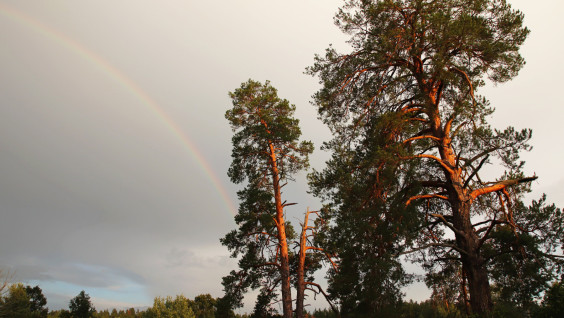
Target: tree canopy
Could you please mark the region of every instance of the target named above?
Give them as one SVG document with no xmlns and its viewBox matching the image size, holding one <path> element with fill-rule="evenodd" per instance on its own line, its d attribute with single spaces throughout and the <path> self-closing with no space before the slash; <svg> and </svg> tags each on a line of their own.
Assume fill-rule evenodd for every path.
<svg viewBox="0 0 564 318">
<path fill-rule="evenodd" d="M 69 306 L 69 310 L 72 317 L 81 318 L 88 318 L 92 317 L 96 310 L 95 309 L 90 300 L 90 297 L 83 289 L 77 296 L 70 300 Z"/>
<path fill-rule="evenodd" d="M 47 301 L 38 285 L 34 287 L 24 285 L 20 283 L 16 283 L 8 286 L 7 295 L 0 297 L 0 317 L 23 317 L 27 318 L 30 317 L 34 318 L 47 317 L 48 312 L 48 308 L 45 307 Z"/>
<path fill-rule="evenodd" d="M 32 313 L 30 309 L 30 299 L 23 284 L 17 283 L 9 286 L 7 295 L 0 300 L 0 317 L 26 318 L 32 316 Z"/>
<path fill-rule="evenodd" d="M 156 297 L 154 300 L 153 306 L 146 311 L 146 316 L 150 318 L 170 317 L 187 318 L 194 318 L 196 317 L 192 309 L 192 301 L 188 299 L 182 295 L 177 295 L 175 298 L 168 296 L 164 298 L 160 297 Z"/>
</svg>

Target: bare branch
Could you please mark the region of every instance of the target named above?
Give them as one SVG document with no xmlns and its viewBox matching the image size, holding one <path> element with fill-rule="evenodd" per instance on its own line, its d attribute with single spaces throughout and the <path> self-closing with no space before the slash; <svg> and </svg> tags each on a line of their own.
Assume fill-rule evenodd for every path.
<svg viewBox="0 0 564 318">
<path fill-rule="evenodd" d="M 409 254 L 426 249 L 432 247 L 441 247 L 450 248 L 455 250 L 463 254 L 468 254 L 463 250 L 454 245 L 443 243 L 431 243 L 429 244 L 423 245 L 417 248 L 407 251 L 396 254 L 396 256 L 399 256 Z"/>
<path fill-rule="evenodd" d="M 478 172 L 489 157 L 489 154 L 484 157 L 478 166 L 478 167 L 475 168 L 471 174 L 467 179 L 463 186 L 463 188 L 467 188 L 466 187 L 474 176 L 474 175 L 478 174 L 476 173 Z"/>
<path fill-rule="evenodd" d="M 449 222 L 446 219 L 443 215 L 439 214 L 429 214 L 432 216 L 437 218 L 441 220 L 441 222 L 447 226 L 450 229 L 457 234 L 462 235 L 464 235 L 465 234 L 461 231 L 457 229 Z"/>
<path fill-rule="evenodd" d="M 437 198 L 445 200 L 448 200 L 448 197 L 444 195 L 436 194 L 427 194 L 423 195 L 417 195 L 412 197 L 407 200 L 406 205 L 406 206 L 410 205 L 412 201 L 420 199 L 424 199 Z"/>
<path fill-rule="evenodd" d="M 431 159 L 435 161 L 441 165 L 448 173 L 453 174 L 454 172 L 452 168 L 442 160 L 439 158 L 435 156 L 427 154 L 420 154 L 416 155 L 407 157 L 400 157 L 400 159 L 406 160 L 420 158 L 426 158 Z"/>
<path fill-rule="evenodd" d="M 322 293 L 325 298 L 331 307 L 331 308 L 340 318 L 340 314 L 338 310 L 332 302 L 329 296 L 328 296 L 320 285 L 312 282 L 305 282 L 306 285 L 314 286 L 314 287 L 318 288 L 318 292 Z M 314 290 L 310 289 L 311 290 L 315 292 Z"/>
</svg>

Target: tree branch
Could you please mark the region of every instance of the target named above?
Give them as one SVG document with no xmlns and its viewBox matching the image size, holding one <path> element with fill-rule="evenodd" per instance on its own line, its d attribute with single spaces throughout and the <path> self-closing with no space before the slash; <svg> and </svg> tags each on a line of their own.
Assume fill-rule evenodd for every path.
<svg viewBox="0 0 564 318">
<path fill-rule="evenodd" d="M 448 197 L 443 195 L 437 194 L 427 194 L 423 195 L 417 195 L 410 198 L 408 200 L 405 205 L 407 206 L 411 204 L 412 201 L 420 199 L 437 198 L 441 199 L 446 200 L 448 201 Z"/>
<path fill-rule="evenodd" d="M 436 136 L 428 135 L 424 135 L 420 136 L 417 136 L 409 138 L 403 141 L 404 144 L 417 140 L 424 139 L 430 139 L 436 141 L 440 141 L 440 138 L 434 137 Z"/>
<path fill-rule="evenodd" d="M 461 253 L 466 254 L 468 254 L 463 250 L 454 245 L 442 243 L 430 243 L 408 251 L 402 252 L 395 255 L 398 256 L 409 254 L 426 249 L 432 247 L 442 247 L 451 248 Z"/>
<path fill-rule="evenodd" d="M 486 161 L 489 157 L 489 154 L 484 157 L 478 166 L 478 167 L 475 168 L 471 174 L 467 179 L 463 186 L 463 189 L 466 188 L 466 187 L 474 176 L 480 170 L 482 166 Z"/>
<path fill-rule="evenodd" d="M 401 157 L 400 155 L 400 159 L 405 160 L 420 158 L 426 158 L 431 159 L 435 161 L 441 165 L 449 174 L 453 174 L 454 172 L 450 166 L 445 163 L 439 158 L 435 156 L 427 154 L 420 154 L 416 155 L 407 157 Z"/>
<path fill-rule="evenodd" d="M 340 314 L 337 308 L 335 307 L 330 298 L 325 292 L 322 287 L 318 284 L 311 282 L 305 282 L 306 285 L 310 285 L 315 287 L 318 288 L 318 292 L 316 293 L 322 293 L 325 298 L 331 307 L 331 308 L 339 318 L 340 316 Z M 310 289 L 308 290 L 313 290 L 311 291 L 315 292 L 314 290 Z"/>
<path fill-rule="evenodd" d="M 454 232 L 459 235 L 464 236 L 464 233 L 461 231 L 455 228 L 452 224 L 448 222 L 444 216 L 440 214 L 429 214 L 432 216 L 437 218 L 441 220 L 443 224 L 444 224 L 450 229 Z"/>
<path fill-rule="evenodd" d="M 537 175 L 532 177 L 526 177 L 526 178 L 506 180 L 498 182 L 493 185 L 485 187 L 472 191 L 470 195 L 472 200 L 473 200 L 482 195 L 485 194 L 501 190 L 507 187 L 515 185 L 522 183 L 534 181 L 534 180 L 538 179 Z"/>
</svg>

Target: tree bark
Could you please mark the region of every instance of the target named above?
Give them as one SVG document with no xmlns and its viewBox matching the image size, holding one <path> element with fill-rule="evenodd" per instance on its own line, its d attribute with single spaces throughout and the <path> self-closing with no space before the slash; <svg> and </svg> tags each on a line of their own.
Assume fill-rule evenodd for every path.
<svg viewBox="0 0 564 318">
<path fill-rule="evenodd" d="M 470 306 L 473 314 L 480 315 L 491 311 L 493 307 L 487 269 L 485 260 L 480 251 L 480 238 L 473 228 L 470 215 L 473 198 L 469 190 L 463 188 L 462 183 L 461 170 L 456 168 L 449 171 L 445 171 L 445 175 L 448 181 L 448 200 L 450 201 L 452 212 L 452 225 L 455 231 L 456 245 L 458 246 L 463 269 L 466 274 L 470 296 Z M 449 141 L 440 151 L 443 160 L 453 167 L 455 158 Z"/>
<path fill-rule="evenodd" d="M 304 316 L 305 283 L 305 263 L 307 248 L 307 243 L 306 245 L 307 237 L 306 238 L 307 233 L 309 214 L 309 208 L 305 215 L 304 224 L 302 225 L 302 229 L 300 237 L 300 246 L 298 258 L 297 287 L 296 310 L 296 318 L 303 318 Z"/>
<path fill-rule="evenodd" d="M 470 219 L 470 200 L 459 204 L 453 204 L 453 225 L 459 232 L 455 234 L 457 245 L 461 250 L 460 253 L 463 269 L 466 274 L 470 296 L 470 305 L 472 313 L 480 315 L 491 311 L 493 307 L 487 269 L 485 260 L 481 254 L 479 245 L 480 239 L 473 229 Z"/>
<path fill-rule="evenodd" d="M 285 224 L 281 194 L 279 174 L 275 149 L 273 144 L 269 142 L 273 187 L 276 211 L 276 215 L 275 219 L 278 233 L 278 240 L 280 251 L 280 263 L 281 285 L 282 296 L 283 318 L 292 318 L 292 303 L 291 288 L 289 264 L 288 246 L 285 228 Z"/>
<path fill-rule="evenodd" d="M 440 162 L 445 176 L 447 187 L 447 199 L 450 203 L 453 217 L 452 225 L 455 231 L 456 244 L 459 249 L 463 269 L 467 276 L 470 295 L 470 305 L 473 313 L 480 315 L 491 311 L 493 306 L 486 265 L 486 261 L 480 253 L 480 238 L 475 232 L 471 222 L 471 207 L 473 200 L 481 194 L 473 195 L 470 190 L 464 187 L 465 183 L 462 176 L 462 169 L 456 165 L 456 155 L 451 143 L 451 128 L 452 120 L 447 121 L 443 127 L 439 113 L 437 89 L 429 89 L 428 98 L 433 106 L 429 115 L 433 134 L 437 139 L 439 144 L 438 148 L 440 157 Z M 441 85 L 431 85 L 431 87 L 438 87 Z"/>
</svg>

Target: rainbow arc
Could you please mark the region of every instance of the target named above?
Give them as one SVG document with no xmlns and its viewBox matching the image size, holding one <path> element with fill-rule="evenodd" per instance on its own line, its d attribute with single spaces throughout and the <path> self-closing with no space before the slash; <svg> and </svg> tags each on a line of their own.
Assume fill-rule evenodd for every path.
<svg viewBox="0 0 564 318">
<path fill-rule="evenodd" d="M 97 54 L 60 32 L 28 16 L 21 12 L 0 3 L 0 14 L 42 35 L 51 39 L 66 48 L 77 54 L 93 64 L 137 98 L 151 110 L 181 142 L 193 158 L 205 173 L 209 180 L 220 196 L 224 204 L 226 209 L 230 214 L 235 215 L 237 210 L 217 175 L 199 150 L 193 142 L 161 107 L 131 79 Z"/>
</svg>

